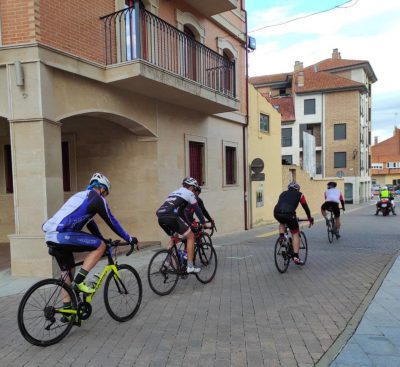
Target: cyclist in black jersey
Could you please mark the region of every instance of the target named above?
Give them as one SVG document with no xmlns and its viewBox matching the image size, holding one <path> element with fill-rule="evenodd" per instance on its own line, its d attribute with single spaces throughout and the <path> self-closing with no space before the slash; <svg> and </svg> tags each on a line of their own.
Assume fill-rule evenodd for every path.
<svg viewBox="0 0 400 367">
<path fill-rule="evenodd" d="M 184 213 L 186 206 L 189 204 L 193 206 L 195 214 L 199 219 L 202 226 L 206 223 L 202 212 L 198 204 L 194 191 L 198 184 L 194 178 L 186 177 L 182 183 L 182 187 L 171 193 L 156 213 L 158 217 L 158 222 L 162 229 L 171 237 L 175 232 L 187 238 L 187 253 L 188 257 L 187 268 L 187 273 L 197 273 L 202 269 L 193 267 L 194 247 L 194 235 L 188 223 Z M 172 240 L 168 243 L 168 249 L 172 244 Z"/>
<path fill-rule="evenodd" d="M 274 209 L 274 217 L 279 223 L 279 231 L 281 236 L 283 236 L 285 232 L 285 224 L 292 233 L 294 254 L 293 259 L 294 263 L 298 265 L 304 265 L 304 262 L 299 257 L 300 238 L 299 235 L 299 226 L 296 214 L 296 210 L 299 204 L 300 203 L 306 213 L 310 226 L 313 225 L 314 221 L 313 217 L 311 217 L 311 213 L 304 195 L 300 191 L 300 186 L 294 181 L 288 185 L 288 190 L 281 193 L 277 204 Z"/>
</svg>

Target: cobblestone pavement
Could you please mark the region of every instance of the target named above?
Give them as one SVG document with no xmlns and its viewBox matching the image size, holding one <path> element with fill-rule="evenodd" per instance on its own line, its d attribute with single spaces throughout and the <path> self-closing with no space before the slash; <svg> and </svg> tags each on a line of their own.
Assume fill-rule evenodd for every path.
<svg viewBox="0 0 400 367">
<path fill-rule="evenodd" d="M 34 347 L 23 339 L 17 328 L 16 316 L 21 294 L 0 297 L 0 366 L 73 366 L 232 366 L 313 366 L 342 331 L 385 266 L 397 251 L 399 246 L 396 234 L 400 217 L 374 217 L 372 206 L 366 206 L 345 214 L 341 240 L 329 245 L 324 223 L 320 222 L 310 229 L 306 229 L 310 249 L 306 267 L 297 267 L 291 264 L 286 274 L 277 273 L 272 253 L 276 236 L 256 237 L 260 232 L 249 231 L 245 234 L 215 240 L 219 263 L 217 275 L 212 283 L 203 286 L 192 275 L 186 280 L 180 280 L 172 295 L 160 297 L 151 292 L 147 282 L 146 265 L 152 253 L 143 254 L 130 260 L 140 272 L 144 287 L 143 301 L 138 314 L 129 322 L 119 323 L 110 318 L 106 312 L 101 294 L 94 299 L 92 316 L 79 328 L 73 328 L 69 335 L 57 345 L 45 348 Z"/>
</svg>

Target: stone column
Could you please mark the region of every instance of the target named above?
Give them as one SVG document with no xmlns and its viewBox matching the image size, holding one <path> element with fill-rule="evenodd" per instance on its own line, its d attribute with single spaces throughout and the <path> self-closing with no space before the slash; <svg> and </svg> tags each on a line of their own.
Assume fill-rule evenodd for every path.
<svg viewBox="0 0 400 367">
<path fill-rule="evenodd" d="M 14 188 L 15 234 L 9 235 L 10 241 L 11 263 L 12 275 L 35 276 L 52 276 L 52 258 L 48 255 L 48 251 L 44 241 L 44 235 L 41 228 L 43 222 L 57 210 L 63 203 L 62 159 L 61 150 L 61 124 L 45 119 L 10 120 L 10 131 Z"/>
</svg>

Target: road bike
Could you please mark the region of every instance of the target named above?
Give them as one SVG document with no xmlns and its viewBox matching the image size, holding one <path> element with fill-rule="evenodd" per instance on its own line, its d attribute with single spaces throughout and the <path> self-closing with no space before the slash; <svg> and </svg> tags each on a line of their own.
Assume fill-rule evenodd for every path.
<svg viewBox="0 0 400 367">
<path fill-rule="evenodd" d="M 274 255 L 275 263 L 277 270 L 281 273 L 285 273 L 289 266 L 291 260 L 293 260 L 294 250 L 293 252 L 292 236 L 287 226 L 285 226 L 284 236 L 279 236 L 275 244 Z M 299 258 L 305 263 L 306 263 L 308 255 L 308 245 L 306 236 L 304 232 L 300 230 L 299 234 L 300 238 Z M 298 222 L 307 221 L 309 219 L 298 219 Z"/>
<path fill-rule="evenodd" d="M 68 334 L 74 325 L 81 326 L 81 321 L 89 318 L 92 313 L 91 301 L 102 283 L 105 279 L 104 292 L 104 301 L 106 309 L 110 316 L 117 321 L 124 322 L 132 319 L 139 309 L 142 298 L 142 284 L 140 276 L 134 268 L 127 264 L 118 264 L 117 257 L 118 247 L 125 245 L 132 246 L 125 256 L 130 256 L 134 249 L 133 245 L 122 243 L 118 241 L 106 241 L 107 248 L 104 256 L 108 257 L 108 263 L 98 277 L 97 282 L 92 285 L 96 292 L 92 294 L 86 294 L 72 288 L 69 284 L 72 277 L 72 269 L 62 272 L 60 278 L 45 279 L 38 282 L 28 289 L 21 301 L 18 310 L 18 327 L 24 338 L 33 345 L 42 346 L 48 346 L 59 342 Z M 51 256 L 62 256 L 62 252 L 68 251 L 57 248 L 57 244 L 47 242 Z M 70 308 L 64 306 L 64 301 L 70 299 L 71 304 Z M 75 266 L 83 265 L 83 261 L 75 263 Z"/>
<path fill-rule="evenodd" d="M 175 234 L 171 236 L 172 246 L 168 249 L 163 249 L 156 252 L 150 261 L 148 268 L 148 279 L 150 287 L 155 293 L 161 296 L 170 294 L 175 287 L 179 279 L 186 279 L 189 275 L 186 270 L 187 266 L 187 259 L 185 258 L 186 244 L 186 239 L 182 238 L 179 235 Z M 218 264 L 217 255 L 212 243 L 211 236 L 202 230 L 195 233 L 195 250 L 193 262 L 195 267 L 199 267 L 201 271 L 197 273 L 193 273 L 201 283 L 206 284 L 212 281 L 216 273 Z"/>
<path fill-rule="evenodd" d="M 331 208 L 327 208 L 328 213 L 329 211 L 328 218 L 326 218 L 326 223 L 328 238 L 329 243 L 332 243 L 336 236 L 336 240 L 337 239 L 341 236 L 338 236 L 338 231 L 336 225 L 336 219 Z M 340 210 L 343 210 L 341 207 Z"/>
</svg>

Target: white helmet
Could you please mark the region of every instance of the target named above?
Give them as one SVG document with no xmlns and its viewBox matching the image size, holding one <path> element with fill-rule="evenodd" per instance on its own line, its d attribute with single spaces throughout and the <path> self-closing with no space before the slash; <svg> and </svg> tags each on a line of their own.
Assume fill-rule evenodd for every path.
<svg viewBox="0 0 400 367">
<path fill-rule="evenodd" d="M 383 186 L 382 185 L 381 190 L 386 190 L 389 188 L 387 186 Z"/>
<path fill-rule="evenodd" d="M 197 187 L 198 185 L 198 184 L 197 180 L 191 177 L 187 177 L 183 179 L 182 185 L 185 185 Z"/>
<path fill-rule="evenodd" d="M 112 191 L 111 190 L 111 184 L 107 177 L 100 173 L 94 173 L 90 180 L 89 185 L 90 185 L 96 181 L 100 184 L 105 186 L 108 192 Z"/>
</svg>

